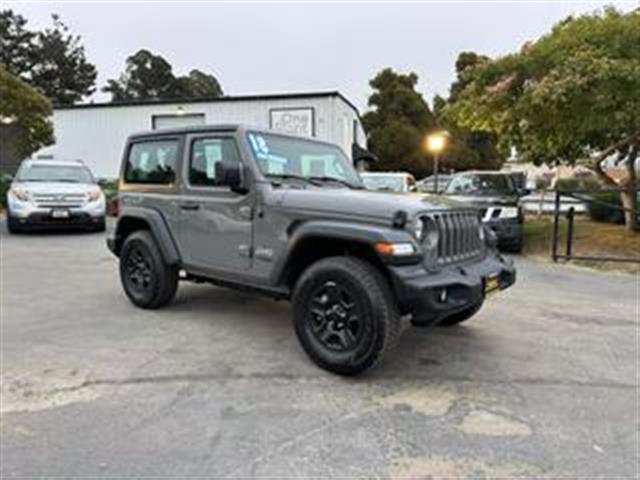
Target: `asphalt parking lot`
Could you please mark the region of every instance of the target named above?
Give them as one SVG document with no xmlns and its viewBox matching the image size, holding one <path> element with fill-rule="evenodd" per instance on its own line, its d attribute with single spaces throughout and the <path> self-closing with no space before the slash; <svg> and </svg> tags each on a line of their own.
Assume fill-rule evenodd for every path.
<svg viewBox="0 0 640 480">
<path fill-rule="evenodd" d="M 595 272 L 518 259 L 519 284 L 489 301 L 482 312 L 465 326 L 452 329 L 407 329 L 397 349 L 380 367 L 357 379 L 337 378 L 314 367 L 298 345 L 289 320 L 289 304 L 205 285 L 182 285 L 175 303 L 161 311 L 139 311 L 127 301 L 119 285 L 116 260 L 105 250 L 103 234 L 8 235 L 3 221 L 0 234 L 1 262 L 1 327 L 2 379 L 0 471 L 1 478 L 32 476 L 97 477 L 149 476 L 238 478 L 242 477 L 515 478 L 638 478 L 638 277 Z"/>
</svg>

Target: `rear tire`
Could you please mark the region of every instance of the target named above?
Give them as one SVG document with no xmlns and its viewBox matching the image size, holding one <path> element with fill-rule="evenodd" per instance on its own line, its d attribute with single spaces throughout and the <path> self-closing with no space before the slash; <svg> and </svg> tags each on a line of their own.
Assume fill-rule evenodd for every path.
<svg viewBox="0 0 640 480">
<path fill-rule="evenodd" d="M 474 316 L 481 308 L 485 300 L 481 300 L 478 304 L 473 305 L 462 311 L 452 315 L 446 318 L 437 324 L 437 326 L 448 327 L 452 327 L 464 322 Z"/>
<path fill-rule="evenodd" d="M 356 375 L 374 366 L 396 344 L 401 332 L 401 318 L 387 281 L 378 270 L 366 261 L 350 257 L 330 257 L 318 261 L 306 269 L 297 281 L 293 295 L 293 318 L 296 334 L 303 348 L 312 361 L 325 370 L 342 375 Z"/>
<path fill-rule="evenodd" d="M 178 270 L 177 266 L 168 265 L 164 260 L 155 240 L 150 232 L 146 230 L 139 230 L 134 232 L 126 238 L 120 253 L 120 274 L 122 285 L 128 297 L 136 306 L 147 309 L 155 309 L 167 305 L 174 297 L 178 286 Z"/>
</svg>

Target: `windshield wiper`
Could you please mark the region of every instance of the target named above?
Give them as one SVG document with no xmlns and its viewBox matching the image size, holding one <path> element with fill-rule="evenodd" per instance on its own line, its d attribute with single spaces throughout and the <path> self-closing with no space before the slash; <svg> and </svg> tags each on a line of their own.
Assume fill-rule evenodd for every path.
<svg viewBox="0 0 640 480">
<path fill-rule="evenodd" d="M 300 180 L 315 186 L 321 186 L 321 184 L 315 181 L 311 178 L 300 175 L 292 174 L 265 174 L 266 177 L 279 179 L 286 180 L 294 179 L 295 180 Z"/>
<path fill-rule="evenodd" d="M 353 184 L 345 180 L 334 177 L 328 176 L 314 176 L 308 178 L 322 182 L 327 181 L 332 181 L 337 182 L 349 188 L 354 189 L 365 189 L 362 186 Z"/>
</svg>

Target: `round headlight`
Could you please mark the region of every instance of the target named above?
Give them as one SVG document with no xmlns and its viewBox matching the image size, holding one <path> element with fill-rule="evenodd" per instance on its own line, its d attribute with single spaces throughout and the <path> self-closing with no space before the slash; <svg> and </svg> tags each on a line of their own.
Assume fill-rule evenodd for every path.
<svg viewBox="0 0 640 480">
<path fill-rule="evenodd" d="M 424 233 L 425 227 L 425 223 L 423 219 L 421 218 L 417 218 L 414 223 L 413 227 L 415 236 L 418 241 L 422 241 Z"/>
<path fill-rule="evenodd" d="M 425 230 L 423 243 L 426 248 L 432 249 L 437 247 L 439 240 L 439 230 L 435 221 L 431 217 L 426 217 L 424 221 L 424 228 Z"/>
</svg>

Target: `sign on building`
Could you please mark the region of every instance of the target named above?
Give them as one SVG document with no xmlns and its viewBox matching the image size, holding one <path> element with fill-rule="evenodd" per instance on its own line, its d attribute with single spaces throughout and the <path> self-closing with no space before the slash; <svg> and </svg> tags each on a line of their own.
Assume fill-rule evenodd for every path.
<svg viewBox="0 0 640 480">
<path fill-rule="evenodd" d="M 315 135 L 314 126 L 314 108 L 282 108 L 280 109 L 270 109 L 270 128 L 276 130 L 289 134 L 310 137 Z"/>
</svg>

